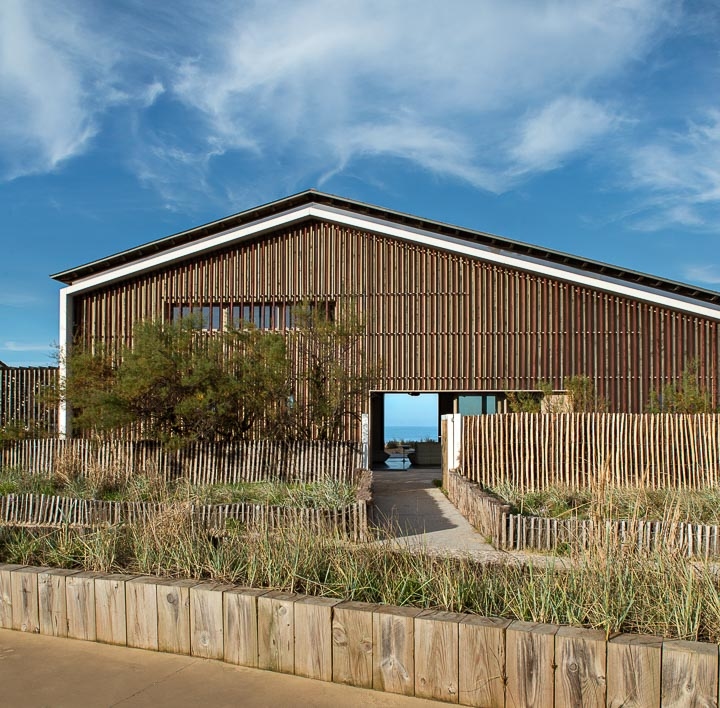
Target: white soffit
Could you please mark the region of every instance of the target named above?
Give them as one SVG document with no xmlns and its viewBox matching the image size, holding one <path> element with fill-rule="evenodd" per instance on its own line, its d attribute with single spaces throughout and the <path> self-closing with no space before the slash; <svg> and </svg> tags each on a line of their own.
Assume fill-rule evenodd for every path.
<svg viewBox="0 0 720 708">
<path fill-rule="evenodd" d="M 720 306 L 637 284 L 522 255 L 425 230 L 415 228 L 325 205 L 313 203 L 182 245 L 79 280 L 61 290 L 64 295 L 72 295 L 149 271 L 240 241 L 261 235 L 309 218 L 315 218 L 428 246 L 552 278 L 691 313 L 703 317 L 720 320 Z"/>
</svg>

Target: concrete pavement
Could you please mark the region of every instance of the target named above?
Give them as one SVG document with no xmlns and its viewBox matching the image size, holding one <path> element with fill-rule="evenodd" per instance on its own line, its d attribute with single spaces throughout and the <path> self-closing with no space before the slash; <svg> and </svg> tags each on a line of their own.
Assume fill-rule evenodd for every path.
<svg viewBox="0 0 720 708">
<path fill-rule="evenodd" d="M 362 706 L 372 708 L 416 708 L 438 706 L 436 702 L 399 696 L 225 664 L 221 662 L 81 641 L 55 638 L 0 629 L 0 707 L 7 708 L 172 708 L 208 707 L 279 708 L 287 706 L 328 708 Z"/>
<path fill-rule="evenodd" d="M 404 546 L 413 547 L 423 547 L 428 550 L 451 554 L 464 554 L 485 559 L 500 555 L 467 521 L 432 481 L 442 477 L 442 470 L 438 468 L 411 468 L 405 469 L 373 470 L 373 498 L 374 506 L 373 519 L 375 524 L 387 530 L 387 535 L 394 538 Z"/>
</svg>

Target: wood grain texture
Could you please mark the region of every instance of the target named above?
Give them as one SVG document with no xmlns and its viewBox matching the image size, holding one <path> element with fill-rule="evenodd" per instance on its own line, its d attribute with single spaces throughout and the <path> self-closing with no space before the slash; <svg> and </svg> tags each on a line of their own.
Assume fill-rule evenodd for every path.
<svg viewBox="0 0 720 708">
<path fill-rule="evenodd" d="M 463 618 L 459 625 L 459 701 L 462 705 L 477 706 L 484 708 L 503 708 L 505 704 L 505 632 L 511 620 L 471 616 Z"/>
<path fill-rule="evenodd" d="M 110 644 L 121 645 L 127 645 L 126 602 L 126 583 L 137 576 L 122 574 L 98 574 L 95 579 L 95 608 L 97 641 Z"/>
<path fill-rule="evenodd" d="M 223 593 L 224 631 L 224 661 L 231 663 L 251 667 L 258 667 L 258 598 L 268 592 L 260 589 L 246 588 L 234 588 Z"/>
<path fill-rule="evenodd" d="M 341 601 L 329 598 L 317 597 L 304 597 L 295 602 L 294 609 L 295 637 L 295 674 L 304 677 L 325 681 L 332 681 L 332 608 Z"/>
<path fill-rule="evenodd" d="M 539 380 L 547 380 L 554 389 L 563 389 L 563 378 L 584 373 L 594 380 L 598 394 L 609 402 L 612 411 L 644 411 L 651 391 L 680 380 L 684 361 L 700 359 L 700 384 L 710 392 L 714 407 L 718 403 L 719 357 L 719 322 L 645 301 L 394 238 L 326 222 L 315 222 L 283 228 L 259 238 L 240 241 L 169 266 L 137 275 L 75 295 L 74 311 L 78 334 L 83 341 L 104 341 L 110 351 L 131 343 L 133 323 L 143 319 L 170 319 L 172 302 L 231 308 L 254 303 L 292 304 L 312 300 L 320 305 L 334 301 L 338 309 L 348 304 L 365 314 L 367 324 L 357 361 L 383 362 L 378 391 L 533 390 Z"/>
<path fill-rule="evenodd" d="M 9 629 L 13 628 L 12 586 L 12 572 L 24 567 L 23 565 L 17 564 L 0 564 L 0 628 L 4 628 Z"/>
<path fill-rule="evenodd" d="M 603 708 L 606 704 L 606 638 L 604 632 L 595 630 L 566 627 L 560 627 L 555 638 L 555 705 L 571 708 Z"/>
<path fill-rule="evenodd" d="M 41 634 L 49 636 L 66 637 L 68 632 L 66 585 L 66 578 L 78 571 L 63 569 L 49 569 L 38 574 L 39 623 Z"/>
<path fill-rule="evenodd" d="M 211 582 L 194 585 L 190 590 L 190 643 L 192 655 L 211 659 L 222 659 L 224 654 L 223 592 L 233 586 Z"/>
<path fill-rule="evenodd" d="M 373 614 L 373 689 L 406 695 L 414 695 L 415 688 L 414 631 L 414 620 L 421 610 L 415 608 L 389 607 L 379 607 Z"/>
<path fill-rule="evenodd" d="M 664 640 L 662 648 L 662 668 L 661 705 L 665 708 L 718 708 L 718 649 L 717 645 L 689 641 L 673 640 Z"/>
<path fill-rule="evenodd" d="M 530 708 L 552 708 L 554 704 L 554 640 L 558 627 L 553 625 L 517 621 L 511 623 L 506 629 L 506 668 L 507 674 L 506 703 L 507 707 Z"/>
<path fill-rule="evenodd" d="M 294 673 L 294 643 L 295 639 L 294 628 L 294 603 L 300 597 L 296 594 L 277 591 L 272 591 L 258 597 L 258 664 L 259 668 L 286 673 Z"/>
<path fill-rule="evenodd" d="M 158 651 L 187 655 L 191 654 L 190 605 L 190 589 L 199 583 L 195 580 L 181 579 L 183 580 L 163 580 L 158 582 L 156 587 L 158 614 Z"/>
<path fill-rule="evenodd" d="M 372 688 L 373 674 L 373 613 L 379 605 L 359 602 L 343 602 L 333 607 L 332 636 L 333 668 L 332 677 L 333 682 L 367 688 Z"/>
<path fill-rule="evenodd" d="M 459 622 L 465 615 L 443 611 L 425 610 L 415 617 L 414 637 L 415 657 L 415 696 L 455 703 L 459 701 L 459 657 L 458 653 L 459 641 Z"/>
<path fill-rule="evenodd" d="M 23 632 L 40 633 L 39 622 L 38 574 L 48 569 L 33 567 L 23 567 L 11 572 L 12 618 L 12 628 Z"/>
<path fill-rule="evenodd" d="M 158 650 L 158 618 L 156 585 L 157 579 L 150 577 L 138 577 L 125 583 L 126 597 L 127 641 L 128 646 L 145 649 Z"/>
<path fill-rule="evenodd" d="M 95 579 L 99 574 L 92 572 L 80 572 L 68 577 L 66 581 L 67 619 L 68 628 L 67 635 L 70 638 L 92 641 L 96 641 L 96 618 Z"/>
<path fill-rule="evenodd" d="M 635 635 L 620 635 L 607 642 L 607 708 L 655 708 L 660 705 L 661 695 L 661 653 L 662 641 L 659 637 Z"/>
</svg>

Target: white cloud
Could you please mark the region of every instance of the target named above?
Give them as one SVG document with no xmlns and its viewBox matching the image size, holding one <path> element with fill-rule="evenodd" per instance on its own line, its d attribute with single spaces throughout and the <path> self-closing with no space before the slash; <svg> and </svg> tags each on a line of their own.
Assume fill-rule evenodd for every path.
<svg viewBox="0 0 720 708">
<path fill-rule="evenodd" d="M 630 152 L 630 186 L 647 192 L 651 195 L 645 202 L 644 209 L 637 223 L 638 228 L 652 230 L 675 225 L 683 226 L 716 228 L 720 214 L 720 110 L 711 110 L 702 122 L 690 123 L 684 132 L 660 136 L 653 142 L 647 142 Z"/>
<path fill-rule="evenodd" d="M 500 192 L 533 173 L 553 169 L 572 157 L 580 157 L 621 124 L 614 110 L 613 82 L 646 54 L 674 26 L 679 10 L 673 0 L 517 0 L 390 3 L 380 0 L 273 0 L 242 3 L 227 0 L 201 5 L 179 1 L 170 12 L 160 4 L 133 2 L 89 6 L 76 0 L 47 0 L 41 4 L 7 0 L 0 7 L 0 101 L 8 117 L 0 141 L 0 177 L 53 170 L 61 162 L 88 149 L 109 111 L 129 111 L 118 151 L 143 182 L 157 189 L 169 205 L 204 195 L 245 191 L 243 182 L 270 179 L 288 189 L 352 167 L 354 160 L 391 157 L 492 192 Z M 238 157 L 244 168 L 234 172 L 216 167 Z M 163 111 L 146 111 L 163 96 Z"/>
<path fill-rule="evenodd" d="M 419 2 L 408 5 L 375 1 L 344 3 L 333 0 L 307 0 L 293 3 L 269 2 L 244 5 L 217 27 L 204 49 L 185 62 L 171 89 L 181 102 L 202 115 L 216 144 L 229 151 L 251 147 L 272 160 L 290 151 L 298 156 L 296 169 L 328 175 L 351 164 L 357 157 L 392 156 L 493 191 L 503 190 L 520 174 L 554 168 L 573 153 L 580 153 L 617 124 L 615 113 L 591 95 L 648 50 L 656 38 L 673 23 L 670 3 L 647 0 L 620 1 L 485 3 L 461 0 L 448 4 Z"/>
<path fill-rule="evenodd" d="M 63 161 L 85 151 L 100 129 L 98 116 L 110 107 L 136 100 L 147 107 L 162 92 L 158 82 L 127 89 L 116 72 L 125 55 L 121 46 L 107 33 L 92 30 L 86 18 L 91 15 L 91 8 L 71 2 L 46 1 L 42 3 L 28 3 L 21 0 L 4 0 L 0 5 L 0 106 L 3 112 L 3 124 L 0 133 L 0 178 L 9 179 L 24 175 L 52 171 Z"/>
<path fill-rule="evenodd" d="M 537 170 L 546 170 L 556 168 L 569 156 L 588 147 L 619 123 L 619 118 L 608 109 L 594 101 L 575 97 L 562 96 L 553 100 L 538 112 L 530 116 L 521 127 L 519 140 L 511 150 L 511 155 L 516 164 L 516 169 L 519 173 Z"/>
<path fill-rule="evenodd" d="M 2 345 L 1 349 L 10 352 L 37 352 L 41 351 L 50 353 L 52 347 L 47 344 L 26 344 L 13 341 L 5 341 Z"/>
<path fill-rule="evenodd" d="M 688 281 L 714 285 L 720 284 L 720 266 L 713 264 L 708 264 L 704 265 L 694 265 L 686 266 L 683 271 L 683 275 Z"/>
</svg>

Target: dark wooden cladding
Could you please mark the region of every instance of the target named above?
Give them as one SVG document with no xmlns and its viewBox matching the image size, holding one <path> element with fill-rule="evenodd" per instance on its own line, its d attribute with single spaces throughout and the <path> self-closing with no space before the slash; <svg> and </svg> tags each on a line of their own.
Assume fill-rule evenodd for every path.
<svg viewBox="0 0 720 708">
<path fill-rule="evenodd" d="M 366 360 L 381 363 L 383 372 L 378 391 L 493 391 L 534 389 L 542 379 L 562 390 L 564 378 L 583 373 L 593 378 L 600 393 L 615 411 L 644 411 L 650 391 L 679 378 L 687 361 L 698 358 L 701 379 L 718 403 L 718 322 L 679 311 L 400 240 L 327 223 L 310 222 L 256 240 L 241 243 L 77 297 L 74 305 L 77 333 L 88 342 L 95 338 L 116 346 L 130 341 L 133 322 L 157 316 L 168 318 L 173 303 L 219 303 L 229 305 L 251 302 L 335 302 L 338 307 L 349 304 L 365 316 L 368 330 L 364 344 Z"/>
<path fill-rule="evenodd" d="M 57 431 L 57 411 L 55 406 L 48 406 L 44 400 L 43 391 L 56 384 L 58 373 L 57 367 L 8 367 L 0 366 L 0 427 L 10 424 L 18 424 L 31 429 L 54 435 Z"/>
</svg>

